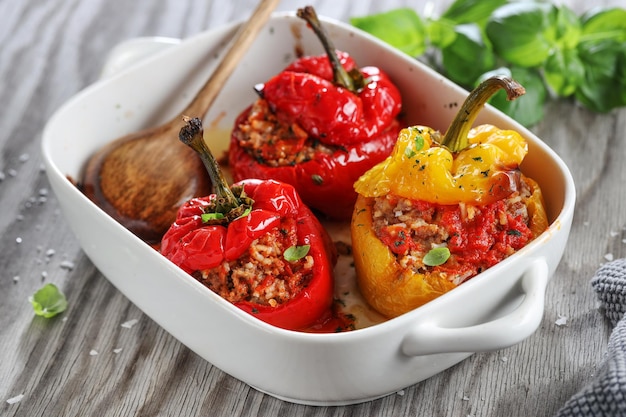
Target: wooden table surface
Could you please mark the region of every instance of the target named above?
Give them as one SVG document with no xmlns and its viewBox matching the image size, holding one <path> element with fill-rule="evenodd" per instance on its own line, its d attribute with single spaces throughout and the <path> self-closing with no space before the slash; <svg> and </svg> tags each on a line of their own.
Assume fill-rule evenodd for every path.
<svg viewBox="0 0 626 417">
<path fill-rule="evenodd" d="M 248 15 L 257 3 L 253 0 L 163 0 L 141 1 L 111 0 L 0 1 L 0 105 L 0 341 L 0 416 L 15 416 L 267 416 L 550 416 L 594 375 L 603 356 L 611 329 L 601 313 L 589 282 L 597 268 L 608 259 L 626 256 L 626 145 L 626 108 L 600 116 L 567 101 L 554 102 L 548 106 L 546 120 L 532 129 L 570 165 L 577 187 L 577 205 L 570 239 L 560 266 L 548 287 L 544 318 L 536 334 L 518 345 L 497 352 L 476 354 L 436 376 L 380 400 L 344 407 L 311 407 L 283 402 L 250 388 L 197 356 L 144 315 L 108 282 L 84 255 L 61 214 L 42 167 L 40 144 L 42 129 L 55 110 L 75 93 L 97 80 L 108 53 L 117 43 L 139 36 L 186 37 Z M 320 0 L 307 3 L 284 0 L 277 10 L 290 10 L 313 3 L 319 14 L 342 19 L 409 5 L 422 13 L 427 2 L 415 0 Z M 28 297 L 46 282 L 56 283 L 68 296 L 69 310 L 52 320 L 34 316 Z M 589 7 L 584 0 L 567 0 L 578 13 Z M 593 4 L 626 6 L 623 1 L 598 0 Z M 449 0 L 435 4 L 434 13 L 442 10 Z M 131 320 L 134 326 L 121 326 Z"/>
</svg>

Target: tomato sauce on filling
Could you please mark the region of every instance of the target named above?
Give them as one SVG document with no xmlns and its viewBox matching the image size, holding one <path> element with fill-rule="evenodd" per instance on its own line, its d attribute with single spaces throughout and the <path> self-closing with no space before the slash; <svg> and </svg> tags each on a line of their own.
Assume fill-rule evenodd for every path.
<svg viewBox="0 0 626 417">
<path fill-rule="evenodd" d="M 373 213 L 374 230 L 378 237 L 395 255 L 402 268 L 411 269 L 418 273 L 438 273 L 457 285 L 501 261 L 526 245 L 532 238 L 532 233 L 528 225 L 529 217 L 524 200 L 530 196 L 530 188 L 522 181 L 522 186 L 505 199 L 481 206 L 465 204 L 445 205 L 408 199 L 390 195 L 376 198 Z M 440 266 L 426 266 L 423 262 L 424 256 L 431 250 L 438 247 L 448 247 L 451 257 Z"/>
<path fill-rule="evenodd" d="M 295 221 L 284 220 L 281 225 L 260 238 L 253 241 L 246 253 L 236 260 L 223 262 L 218 266 L 208 270 L 196 271 L 192 276 L 225 299 L 233 303 L 247 301 L 261 305 L 277 306 L 292 299 L 309 283 L 312 277 L 314 260 L 310 254 L 296 261 L 288 261 L 284 259 L 283 254 L 286 249 L 297 244 L 296 228 Z"/>
</svg>

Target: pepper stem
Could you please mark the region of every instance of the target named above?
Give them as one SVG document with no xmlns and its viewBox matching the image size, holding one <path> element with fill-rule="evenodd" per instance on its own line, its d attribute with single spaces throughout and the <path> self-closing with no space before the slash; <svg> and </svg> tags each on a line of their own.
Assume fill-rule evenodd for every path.
<svg viewBox="0 0 626 417">
<path fill-rule="evenodd" d="M 509 101 L 516 99 L 525 93 L 524 87 L 516 81 L 508 77 L 502 76 L 495 76 L 487 79 L 474 89 L 468 96 L 447 131 L 441 143 L 453 152 L 458 152 L 468 146 L 468 134 L 474 122 L 480 111 L 490 98 L 500 89 L 505 89 Z"/>
<path fill-rule="evenodd" d="M 330 62 L 333 72 L 333 80 L 334 84 L 341 86 L 357 94 L 365 85 L 365 80 L 362 73 L 356 68 L 349 72 L 344 68 L 339 59 L 336 52 L 336 48 L 320 22 L 313 6 L 306 6 L 297 10 L 297 16 L 307 22 L 321 42 Z"/>
<path fill-rule="evenodd" d="M 248 207 L 247 202 L 243 201 L 235 195 L 229 186 L 215 158 L 206 145 L 203 136 L 203 127 L 200 119 L 183 116 L 183 119 L 186 124 L 180 129 L 179 138 L 181 142 L 190 147 L 198 153 L 206 168 L 211 180 L 217 198 L 215 200 L 215 212 L 224 215 L 225 220 L 230 221 L 242 215 Z"/>
</svg>

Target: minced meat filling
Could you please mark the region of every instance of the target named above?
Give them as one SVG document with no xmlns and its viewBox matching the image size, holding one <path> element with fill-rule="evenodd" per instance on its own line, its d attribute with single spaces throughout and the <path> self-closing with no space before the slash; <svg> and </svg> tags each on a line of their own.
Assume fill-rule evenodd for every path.
<svg viewBox="0 0 626 417">
<path fill-rule="evenodd" d="M 320 152 L 330 154 L 334 150 L 311 138 L 297 123 L 279 119 L 270 109 L 266 100 L 258 99 L 252 106 L 246 120 L 238 126 L 234 133 L 241 147 L 243 148 L 259 162 L 273 167 L 293 165 L 313 159 L 315 154 Z"/>
<path fill-rule="evenodd" d="M 399 264 L 405 269 L 411 269 L 417 273 L 433 272 L 439 274 L 457 285 L 480 272 L 499 262 L 524 246 L 532 239 L 532 234 L 528 226 L 529 219 L 524 200 L 530 196 L 530 190 L 522 180 L 521 188 L 506 199 L 482 206 L 463 204 L 449 206 L 407 199 L 391 195 L 376 198 L 373 210 L 373 227 L 378 238 L 385 243 L 396 256 Z M 442 265 L 433 267 L 424 265 L 423 258 L 431 249 L 443 246 L 448 247 L 452 256 Z"/>
<path fill-rule="evenodd" d="M 277 306 L 293 298 L 310 282 L 313 272 L 313 259 L 310 254 L 297 261 L 288 261 L 284 259 L 283 254 L 286 249 L 297 244 L 295 228 L 276 228 L 269 233 L 254 241 L 246 253 L 235 261 L 224 262 L 219 266 L 210 270 L 198 271 L 193 274 L 195 278 L 222 297 L 233 303 L 247 301 L 262 305 Z"/>
</svg>

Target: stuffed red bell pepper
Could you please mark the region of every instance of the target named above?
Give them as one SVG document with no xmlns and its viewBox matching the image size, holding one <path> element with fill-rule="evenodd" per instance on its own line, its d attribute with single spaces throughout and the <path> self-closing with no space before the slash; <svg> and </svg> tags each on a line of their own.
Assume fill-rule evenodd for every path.
<svg viewBox="0 0 626 417">
<path fill-rule="evenodd" d="M 353 59 L 346 53 L 335 49 L 319 22 L 312 7 L 298 10 L 298 16 L 306 20 L 324 44 L 326 55 L 301 57 L 264 84 L 256 87 L 260 98 L 242 113 L 235 122 L 229 150 L 229 163 L 236 181 L 248 178 L 271 178 L 292 184 L 306 204 L 330 218 L 349 220 L 356 197 L 352 184 L 365 171 L 384 159 L 392 151 L 400 126 L 397 118 L 401 108 L 400 92 L 382 70 L 371 66 L 358 69 Z"/>
<path fill-rule="evenodd" d="M 351 226 L 354 261 L 360 289 L 368 303 L 385 316 L 394 317 L 407 312 L 441 295 L 521 249 L 545 230 L 548 224 L 541 191 L 537 183 L 522 173 L 519 167 L 527 152 L 527 141 L 516 131 L 499 129 L 491 125 L 483 125 L 470 129 L 479 111 L 488 98 L 500 88 L 505 88 L 511 99 L 523 93 L 524 89 L 512 79 L 493 78 L 486 81 L 471 93 L 445 135 L 429 127 L 415 126 L 402 130 L 393 152 L 387 159 L 364 174 L 355 184 L 358 195 Z"/>
<path fill-rule="evenodd" d="M 292 186 L 272 180 L 247 180 L 228 186 L 215 160 L 202 140 L 203 131 L 200 119 L 190 119 L 181 131 L 180 139 L 199 153 L 207 167 L 216 191 L 210 196 L 192 199 L 181 207 L 176 220 L 163 237 L 160 252 L 200 282 L 241 309 L 266 322 L 279 327 L 294 330 L 302 330 L 329 315 L 333 297 L 333 267 L 336 260 L 336 252 L 331 240 L 317 219 L 303 203 Z"/>
</svg>

